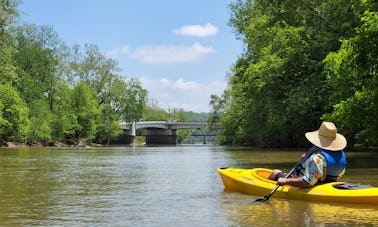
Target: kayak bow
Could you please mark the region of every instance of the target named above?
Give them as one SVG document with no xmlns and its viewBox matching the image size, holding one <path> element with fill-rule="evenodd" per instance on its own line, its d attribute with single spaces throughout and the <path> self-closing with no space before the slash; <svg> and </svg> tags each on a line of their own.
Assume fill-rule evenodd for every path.
<svg viewBox="0 0 378 227">
<path fill-rule="evenodd" d="M 318 184 L 311 188 L 298 188 L 287 185 L 278 188 L 274 195 L 271 197 L 279 198 L 296 199 L 313 201 L 326 202 L 355 203 L 362 203 L 378 205 L 378 188 L 367 185 L 357 184 L 342 182 L 333 182 L 327 183 Z M 226 191 L 234 191 L 254 195 L 264 196 L 276 187 L 276 182 L 266 178 L 273 171 L 265 168 L 243 169 L 227 168 L 218 168 L 218 169 Z"/>
</svg>

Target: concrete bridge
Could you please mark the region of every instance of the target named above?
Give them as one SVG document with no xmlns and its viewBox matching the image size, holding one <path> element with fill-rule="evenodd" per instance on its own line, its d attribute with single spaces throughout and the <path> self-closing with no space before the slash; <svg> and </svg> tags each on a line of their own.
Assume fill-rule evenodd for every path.
<svg viewBox="0 0 378 227">
<path fill-rule="evenodd" d="M 165 121 L 151 121 L 129 122 L 121 122 L 120 125 L 121 127 L 128 136 L 131 137 L 131 143 L 136 134 L 136 129 L 145 129 L 146 137 L 146 145 L 153 144 L 168 144 L 172 145 L 176 144 L 177 135 L 176 134 L 176 130 L 181 129 L 196 129 L 200 130 L 204 137 L 204 144 L 208 143 L 207 142 L 206 136 L 202 129 L 208 126 L 208 123 L 204 122 L 180 122 L 169 120 Z"/>
</svg>

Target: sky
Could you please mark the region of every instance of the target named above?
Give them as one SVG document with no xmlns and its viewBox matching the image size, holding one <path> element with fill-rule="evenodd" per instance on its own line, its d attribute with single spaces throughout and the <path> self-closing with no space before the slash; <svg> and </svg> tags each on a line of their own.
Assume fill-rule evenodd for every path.
<svg viewBox="0 0 378 227">
<path fill-rule="evenodd" d="M 211 112 L 210 99 L 211 94 L 221 95 L 227 85 L 227 77 L 230 73 L 232 65 L 236 62 L 238 56 L 242 53 L 243 45 L 241 41 L 237 39 L 232 27 L 228 25 L 230 15 L 229 6 L 232 0 L 193 0 L 187 1 L 167 0 L 41 0 L 24 0 L 19 8 L 21 15 L 21 21 L 32 24 L 51 26 L 67 46 L 91 44 L 97 45 L 101 52 L 108 57 L 118 61 L 118 65 L 122 70 L 119 74 L 127 78 L 135 78 L 139 80 L 144 88 L 148 90 L 148 99 L 157 102 L 159 106 L 167 111 L 177 108 L 195 112 Z"/>
</svg>

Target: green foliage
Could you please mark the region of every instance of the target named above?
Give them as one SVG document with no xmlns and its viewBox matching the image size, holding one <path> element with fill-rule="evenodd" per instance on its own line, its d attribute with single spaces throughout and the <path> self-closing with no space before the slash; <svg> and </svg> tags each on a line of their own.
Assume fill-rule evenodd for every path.
<svg viewBox="0 0 378 227">
<path fill-rule="evenodd" d="M 168 117 L 168 112 L 163 109 L 159 107 L 158 102 L 155 100 L 150 100 L 147 104 L 147 105 L 143 114 L 142 119 L 146 121 L 163 121 L 168 120 L 169 116 Z"/>
<path fill-rule="evenodd" d="M 121 128 L 119 126 L 119 118 L 110 105 L 104 105 L 100 107 L 101 111 L 101 116 L 98 120 L 97 132 L 96 137 L 96 141 L 100 143 L 108 144 L 113 140 L 117 138 L 122 132 Z"/>
<path fill-rule="evenodd" d="M 49 108 L 48 103 L 44 100 L 33 100 L 30 104 L 30 129 L 29 129 L 27 137 L 29 141 L 39 141 L 43 142 L 48 141 L 51 139 L 51 128 L 52 114 Z"/>
<path fill-rule="evenodd" d="M 20 23 L 14 23 L 18 18 L 18 12 L 17 8 L 21 1 L 15 0 L 0 1 L 0 141 L 17 140 L 36 142 L 43 142 L 51 140 L 65 141 L 70 140 L 77 144 L 84 141 L 93 142 L 108 143 L 120 133 L 119 120 L 140 120 L 145 109 L 147 92 L 142 86 L 140 82 L 132 78 L 127 80 L 118 74 L 120 70 L 117 66 L 117 62 L 101 53 L 96 45 L 85 45 L 83 51 L 78 44 L 69 49 L 51 27 Z"/>
<path fill-rule="evenodd" d="M 71 58 L 67 68 L 68 80 L 71 84 L 75 84 L 79 82 L 84 82 L 94 89 L 97 97 L 98 106 L 106 105 L 110 105 L 115 113 L 117 114 L 120 120 L 131 121 L 139 120 L 142 116 L 146 104 L 145 103 L 147 92 L 138 80 L 132 78 L 127 80 L 116 74 L 119 70 L 116 61 L 108 58 L 100 52 L 97 46 L 93 45 L 85 45 L 84 50 L 86 54 L 83 55 L 78 44 L 72 48 Z"/>
<path fill-rule="evenodd" d="M 375 113 L 377 113 L 378 109 L 378 13 L 366 11 L 364 15 L 361 19 L 362 24 L 356 29 L 356 35 L 350 39 L 343 40 L 341 48 L 338 52 L 330 53 L 325 60 L 327 68 L 328 81 L 334 90 L 332 98 L 335 104 L 332 112 L 323 116 L 324 119 L 331 120 L 338 122 L 341 131 L 346 133 L 350 139 L 349 142 L 357 147 L 373 147 L 378 145 L 378 120 Z"/>
<path fill-rule="evenodd" d="M 360 23 L 360 19 L 365 7 L 360 1 L 353 1 L 347 2 L 340 0 L 316 1 L 296 1 L 238 0 L 230 5 L 231 13 L 230 25 L 234 27 L 238 37 L 245 43 L 245 51 L 232 68 L 233 75 L 229 77 L 229 90 L 224 93 L 225 98 L 212 97 L 213 121 L 220 119 L 222 126 L 222 140 L 226 142 L 268 147 L 303 146 L 307 143 L 303 134 L 318 127 L 323 114 L 329 112 L 334 104 L 341 100 L 332 95 L 334 86 L 329 82 L 325 73 L 323 60 L 330 51 L 337 51 L 340 47 L 340 39 L 352 37 L 355 33 L 355 29 Z M 376 50 L 368 41 L 364 48 Z M 346 83 L 354 83 L 343 77 Z"/>
<path fill-rule="evenodd" d="M 5 142 L 10 140 L 21 141 L 25 140 L 29 125 L 29 117 L 28 119 L 29 110 L 23 101 L 19 96 L 16 90 L 9 84 L 0 84 L 0 110 L 1 114 L 0 121 L 0 140 Z"/>
<path fill-rule="evenodd" d="M 53 140 L 64 141 L 70 136 L 68 135 L 73 135 L 74 133 L 73 131 L 74 117 L 71 111 L 71 104 L 72 90 L 68 86 L 64 84 L 60 84 L 57 89 L 56 96 L 60 98 L 56 100 L 56 104 L 53 106 L 52 113 L 53 115 L 51 121 L 51 132 Z"/>
<path fill-rule="evenodd" d="M 60 59 L 61 51 L 64 47 L 64 45 L 55 32 L 49 27 L 23 24 L 14 29 L 14 44 L 17 51 L 14 56 L 17 67 L 17 71 L 19 78 L 16 84 L 18 90 L 27 104 L 35 100 L 47 98 L 51 109 L 57 97 L 54 95 L 56 91 L 56 87 L 60 80 L 58 72 L 58 67 Z"/>
<path fill-rule="evenodd" d="M 71 100 L 70 104 L 71 110 L 71 116 L 74 123 L 72 133 L 74 134 L 68 135 L 78 143 L 83 139 L 87 140 L 91 140 L 95 138 L 97 127 L 97 121 L 100 113 L 95 95 L 92 89 L 86 83 L 82 82 L 75 86 L 72 92 Z"/>
<path fill-rule="evenodd" d="M 18 75 L 17 75 L 16 71 L 16 67 L 14 65 L 13 58 L 14 48 L 10 46 L 8 46 L 0 40 L 0 82 L 1 84 L 8 83 L 12 83 L 17 80 Z"/>
<path fill-rule="evenodd" d="M 123 119 L 130 122 L 133 121 L 137 121 L 142 118 L 146 103 L 146 100 L 148 92 L 142 87 L 140 82 L 135 79 L 131 79 L 125 82 L 125 87 L 123 88 L 125 92 L 122 92 L 121 97 L 122 102 L 121 103 L 119 111 L 122 113 Z"/>
<path fill-rule="evenodd" d="M 210 116 L 210 114 L 208 113 L 203 113 L 205 112 L 200 113 L 196 113 L 192 111 L 187 111 L 186 114 L 188 117 L 188 121 L 206 122 L 207 122 Z"/>
<path fill-rule="evenodd" d="M 221 97 L 217 96 L 218 95 L 212 94 L 210 97 L 210 106 L 212 107 L 212 111 L 208 121 L 209 121 L 210 125 L 210 126 L 220 123 L 221 117 L 222 117 L 225 110 L 226 110 L 227 98 L 226 96 L 227 92 L 226 90 Z"/>
</svg>

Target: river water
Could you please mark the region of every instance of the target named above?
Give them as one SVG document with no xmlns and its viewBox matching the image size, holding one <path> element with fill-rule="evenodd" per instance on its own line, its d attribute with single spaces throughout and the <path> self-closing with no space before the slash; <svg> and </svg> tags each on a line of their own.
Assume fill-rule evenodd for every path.
<svg viewBox="0 0 378 227">
<path fill-rule="evenodd" d="M 288 171 L 299 159 L 302 151 L 262 151 L 245 148 L 208 146 L 138 147 L 109 147 L 82 149 L 60 148 L 30 148 L 0 149 L 0 226 L 276 226 L 378 226 L 378 206 L 349 204 L 317 203 L 271 198 L 268 203 L 257 204 L 253 202 L 260 197 L 231 192 L 225 192 L 216 168 L 223 167 L 251 168 L 256 167 L 280 168 Z M 349 165 L 343 180 L 351 182 L 367 183 L 378 187 L 378 153 L 347 153 Z"/>
</svg>

